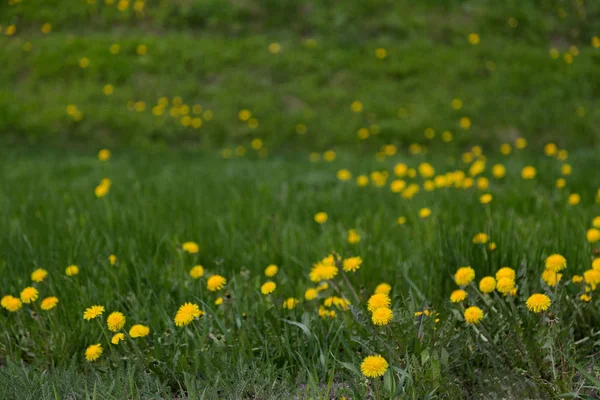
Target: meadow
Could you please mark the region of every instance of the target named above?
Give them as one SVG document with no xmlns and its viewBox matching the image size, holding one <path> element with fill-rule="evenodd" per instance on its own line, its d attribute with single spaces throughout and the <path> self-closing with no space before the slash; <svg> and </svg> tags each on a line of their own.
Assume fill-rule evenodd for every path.
<svg viewBox="0 0 600 400">
<path fill-rule="evenodd" d="M 313 4 L 309 1 L 175 2 L 54 0 L 41 5 L 25 0 L 9 0 L 0 7 L 0 83 L 0 283 L 0 398 L 183 399 L 460 399 L 509 399 L 596 398 L 600 397 L 599 339 L 600 242 L 599 113 L 595 96 L 600 56 L 600 8 L 595 3 L 554 1 L 522 2 L 453 1 L 416 5 L 402 0 Z"/>
</svg>

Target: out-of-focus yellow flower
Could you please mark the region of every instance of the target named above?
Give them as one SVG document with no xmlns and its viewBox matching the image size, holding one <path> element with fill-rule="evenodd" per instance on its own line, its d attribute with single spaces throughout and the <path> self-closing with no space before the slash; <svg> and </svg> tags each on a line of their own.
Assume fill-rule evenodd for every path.
<svg viewBox="0 0 600 400">
<path fill-rule="evenodd" d="M 116 255 L 112 254 L 110 256 L 109 254 L 108 260 L 109 258 L 109 263 L 111 266 L 116 264 L 117 260 L 117 259 Z"/>
<path fill-rule="evenodd" d="M 51 32 L 52 30 L 52 25 L 49 23 L 44 23 L 41 28 L 41 32 L 44 34 L 47 34 Z"/>
<path fill-rule="evenodd" d="M 189 272 L 190 277 L 194 279 L 198 279 L 204 275 L 204 269 L 202 265 L 197 265 L 193 267 Z"/>
<path fill-rule="evenodd" d="M 396 222 L 397 222 L 398 225 L 404 225 L 406 222 L 406 217 L 402 216 L 400 217 L 398 217 Z"/>
<path fill-rule="evenodd" d="M 182 245 L 182 249 L 190 254 L 195 254 L 199 252 L 199 247 L 197 243 L 189 241 L 190 242 L 184 242 Z"/>
<path fill-rule="evenodd" d="M 390 293 L 392 289 L 390 285 L 386 283 L 380 283 L 375 289 L 374 293 L 377 294 L 384 294 L 389 296 L 389 292 Z"/>
<path fill-rule="evenodd" d="M 129 335 L 133 338 L 138 338 L 147 336 L 150 332 L 150 328 L 146 326 L 139 324 L 137 324 L 132 326 L 129 332 Z"/>
<path fill-rule="evenodd" d="M 508 155 L 511 153 L 512 149 L 510 145 L 511 144 L 505 143 L 500 146 L 500 152 L 504 155 Z"/>
<path fill-rule="evenodd" d="M 468 42 L 473 45 L 476 45 L 480 43 L 480 38 L 479 34 L 475 33 L 470 33 L 468 36 Z"/>
<path fill-rule="evenodd" d="M 347 238 L 347 242 L 350 244 L 356 244 L 360 242 L 361 238 L 360 234 L 354 229 L 350 229 L 348 232 Z"/>
<path fill-rule="evenodd" d="M 77 265 L 71 265 L 67 267 L 66 266 L 65 273 L 68 276 L 74 276 L 78 274 L 79 273 L 79 269 Z"/>
<path fill-rule="evenodd" d="M 305 300 L 309 301 L 313 300 L 317 297 L 318 293 L 317 289 L 311 288 L 310 288 L 305 291 L 305 295 L 304 296 Z"/>
<path fill-rule="evenodd" d="M 278 274 L 279 269 L 277 265 L 271 264 L 266 267 L 264 272 L 265 276 L 269 277 L 273 277 Z"/>
<path fill-rule="evenodd" d="M 527 142 L 525 138 L 520 137 L 515 140 L 515 147 L 520 150 L 521 150 L 527 147 Z"/>
<path fill-rule="evenodd" d="M 545 270 L 542 274 L 542 279 L 548 286 L 553 287 L 557 285 L 560 281 L 563 275 L 557 272 L 549 270 Z"/>
<path fill-rule="evenodd" d="M 421 208 L 418 213 L 419 217 L 423 219 L 429 217 L 431 214 L 431 210 L 428 208 Z"/>
<path fill-rule="evenodd" d="M 223 276 L 217 275 L 212 275 L 207 281 L 207 289 L 214 292 L 222 289 L 226 284 L 227 280 Z"/>
<path fill-rule="evenodd" d="M 31 277 L 32 281 L 37 282 L 41 282 L 45 279 L 48 274 L 48 273 L 45 269 L 39 268 L 32 272 Z"/>
<path fill-rule="evenodd" d="M 268 45 L 268 51 L 272 54 L 278 54 L 281 50 L 281 46 L 279 43 L 275 42 L 272 43 Z"/>
<path fill-rule="evenodd" d="M 89 58 L 85 57 L 83 57 L 79 59 L 79 66 L 83 69 L 87 68 L 89 66 L 90 62 Z"/>
<path fill-rule="evenodd" d="M 586 235 L 588 243 L 595 243 L 599 241 L 600 239 L 600 230 L 596 228 L 592 228 L 588 230 Z"/>
<path fill-rule="evenodd" d="M 561 189 L 565 187 L 566 185 L 566 180 L 563 178 L 558 178 L 555 184 L 556 188 Z"/>
<path fill-rule="evenodd" d="M 328 162 L 331 162 L 335 160 L 336 156 L 336 155 L 335 151 L 332 150 L 328 150 L 323 153 L 323 159 Z"/>
<path fill-rule="evenodd" d="M 463 106 L 463 102 L 462 100 L 458 98 L 454 98 L 451 102 L 451 104 L 452 108 L 456 110 L 460 110 Z"/>
<path fill-rule="evenodd" d="M 545 145 L 544 149 L 544 153 L 548 156 L 553 156 L 557 154 L 558 149 L 555 143 L 549 143 Z"/>
<path fill-rule="evenodd" d="M 386 58 L 388 54 L 386 49 L 384 48 L 377 48 L 375 51 L 375 55 L 378 59 L 382 60 Z"/>
<path fill-rule="evenodd" d="M 573 193 L 569 195 L 568 200 L 569 205 L 575 205 L 579 204 L 581 200 L 581 196 L 580 195 L 576 193 Z"/>
<path fill-rule="evenodd" d="M 459 123 L 460 128 L 467 130 L 471 127 L 471 122 L 470 118 L 465 116 L 460 118 Z"/>
<path fill-rule="evenodd" d="M 526 166 L 522 169 L 521 174 L 522 178 L 526 180 L 531 180 L 535 178 L 536 174 L 536 169 L 532 166 Z"/>
<path fill-rule="evenodd" d="M 319 212 L 314 215 L 314 221 L 318 223 L 319 224 L 323 224 L 328 221 L 328 217 L 327 213 L 323 212 Z"/>
<path fill-rule="evenodd" d="M 97 360 L 101 356 L 103 352 L 102 345 L 100 344 L 95 344 L 88 346 L 88 347 L 85 352 L 85 357 L 87 361 L 93 361 Z"/>
<path fill-rule="evenodd" d="M 351 108 L 352 112 L 359 113 L 362 111 L 363 111 L 363 104 L 359 101 L 357 100 L 351 103 Z"/>
<path fill-rule="evenodd" d="M 103 93 L 107 96 L 109 96 L 113 94 L 114 92 L 114 86 L 110 84 L 106 84 L 103 88 Z"/>
<path fill-rule="evenodd" d="M 337 172 L 337 178 L 342 181 L 347 181 L 351 179 L 352 177 L 352 175 L 350 171 L 346 169 L 342 169 Z"/>
</svg>

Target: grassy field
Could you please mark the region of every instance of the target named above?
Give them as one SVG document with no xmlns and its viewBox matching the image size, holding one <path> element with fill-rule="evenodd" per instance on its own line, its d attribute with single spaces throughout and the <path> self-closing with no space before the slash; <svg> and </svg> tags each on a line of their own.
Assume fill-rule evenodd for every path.
<svg viewBox="0 0 600 400">
<path fill-rule="evenodd" d="M 73 393 L 119 398 L 170 395 L 211 398 L 328 397 L 480 397 L 545 398 L 557 396 L 594 397 L 599 389 L 594 361 L 598 337 L 595 329 L 600 319 L 594 290 L 589 303 L 579 299 L 587 285 L 570 281 L 590 269 L 598 246 L 585 238 L 598 211 L 597 182 L 590 181 L 588 172 L 599 168 L 595 152 L 580 151 L 568 156 L 572 171 L 563 190 L 555 188 L 565 162 L 528 148 L 486 161 L 486 169 L 469 182 L 472 165 L 437 155 L 394 155 L 379 161 L 339 153 L 333 162 L 289 158 L 223 160 L 210 155 L 166 155 L 114 154 L 104 163 L 93 157 L 19 154 L 2 161 L 2 259 L 3 292 L 17 297 L 26 285 L 38 288 L 40 298 L 16 312 L 2 312 L 3 379 L 19 383 L 3 387 L 5 398 L 26 393 L 61 398 Z M 305 290 L 318 286 L 308 278 L 314 263 L 334 251 L 345 258 L 360 256 L 364 262 L 356 272 L 339 272 L 315 300 L 305 300 Z M 477 281 L 494 274 L 504 265 L 516 270 L 517 295 L 510 297 L 479 292 Z M 114 310 L 126 314 L 125 334 L 138 322 L 151 328 L 149 336 L 111 345 L 105 319 Z M 382 327 L 373 325 L 367 303 L 379 283 L 390 283 L 393 321 Z M 552 288 L 540 278 L 548 255 L 562 253 L 569 262 L 559 285 Z M 383 380 L 360 378 L 361 358 L 381 353 L 391 365 Z M 476 272 L 475 284 L 466 285 L 467 301 L 452 304 L 448 297 L 458 287 L 453 278 L 456 269 L 469 264 Z M 188 326 L 178 327 L 173 321 L 179 307 L 186 302 L 197 303 L 206 314 Z M 534 292 L 547 293 L 553 301 L 549 311 L 536 316 L 524 304 Z M 398 177 L 402 163 L 427 175 L 427 161 L 435 168 L 435 179 Z M 418 184 L 421 190 L 413 197 L 391 191 L 395 179 Z M 478 305 L 486 315 L 478 325 L 464 324 L 464 307 Z M 218 273 L 227 279 L 226 287 L 216 292 L 207 291 L 207 277 Z M 84 358 L 86 347 L 97 342 L 103 345 L 103 356 L 91 363 Z M 94 305 L 103 305 L 107 311 L 95 320 L 83 320 L 83 311 Z M 60 303 L 51 311 L 40 310 L 40 299 L 57 295 Z M 101 198 L 93 193 L 103 177 L 112 179 L 110 190 Z M 350 306 L 323 308 L 332 295 L 349 300 Z M 538 170 L 535 180 L 522 179 L 521 170 L 531 164 Z M 490 171 L 497 162 L 505 166 L 507 175 L 497 180 Z M 49 273 L 42 282 L 31 282 L 31 273 L 41 267 Z M 270 280 L 278 285 L 272 295 L 261 294 L 261 285 Z M 188 240 L 199 244 L 199 252 L 191 255 L 181 248 Z M 194 265 L 204 265 L 204 276 L 194 280 L 189 273 Z M 266 277 L 263 270 L 272 263 L 280 267 L 275 277 Z M 355 179 L 362 174 L 376 178 L 365 186 L 358 186 Z M 489 235 L 488 243 L 474 244 L 473 237 L 482 231 Z M 80 273 L 67 277 L 64 268 L 77 264 Z M 291 311 L 281 306 L 290 297 L 299 301 Z M 347 234 L 354 228 L 361 239 L 351 245 Z M 343 168 L 353 175 L 348 182 L 336 177 Z M 319 212 L 327 213 L 327 222 L 319 224 L 313 218 Z M 575 192 L 581 196 L 580 204 L 571 205 L 568 198 Z M 489 205 L 480 204 L 484 193 L 494 196 Z M 318 309 L 337 312 L 335 318 L 322 315 Z M 427 218 L 419 214 L 424 207 L 432 211 Z M 438 177 L 458 178 L 451 184 Z M 427 309 L 432 316 L 414 316 Z M 118 261 L 112 266 L 109 257 L 113 253 Z M 81 384 L 65 385 L 74 378 Z"/>
<path fill-rule="evenodd" d="M 460 399 L 591 399 L 600 397 L 599 338 L 600 233 L 599 122 L 600 3 L 578 1 L 448 1 L 417 3 L 401 0 L 318 2 L 306 0 L 179 1 L 77 0 L 6 0 L 0 7 L 0 289 L 0 398 L 174 399 Z"/>
</svg>

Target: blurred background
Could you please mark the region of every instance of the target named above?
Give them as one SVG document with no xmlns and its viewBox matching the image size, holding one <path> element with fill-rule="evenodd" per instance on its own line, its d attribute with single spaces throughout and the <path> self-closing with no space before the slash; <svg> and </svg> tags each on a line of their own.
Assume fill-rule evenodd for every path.
<svg viewBox="0 0 600 400">
<path fill-rule="evenodd" d="M 254 151 L 263 156 L 273 151 L 305 149 L 315 151 L 344 147 L 360 152 L 390 144 L 459 147 L 474 143 L 497 146 L 524 136 L 531 144 L 552 141 L 569 148 L 599 144 L 600 111 L 596 102 L 600 87 L 600 2 L 579 0 L 461 1 L 348 0 L 344 1 L 274 0 L 133 1 L 125 0 L 0 0 L 0 143 L 5 146 L 28 146 L 66 148 L 132 147 L 142 149 L 178 148 L 222 151 L 225 157 Z"/>
</svg>

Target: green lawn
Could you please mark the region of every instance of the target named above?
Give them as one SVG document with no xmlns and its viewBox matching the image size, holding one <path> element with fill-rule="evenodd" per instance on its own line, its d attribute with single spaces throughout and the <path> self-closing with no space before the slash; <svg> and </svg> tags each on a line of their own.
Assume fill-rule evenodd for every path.
<svg viewBox="0 0 600 400">
<path fill-rule="evenodd" d="M 17 295 L 30 281 L 29 274 L 39 267 L 50 273 L 42 283 L 36 283 L 41 299 L 52 294 L 60 298 L 56 308 L 47 312 L 26 303 L 17 313 L 1 312 L 4 391 L 7 397 L 39 392 L 58 399 L 73 393 L 119 398 L 182 393 L 203 398 L 252 396 L 271 397 L 345 395 L 352 398 L 402 396 L 422 398 L 429 393 L 448 398 L 494 394 L 516 398 L 527 392 L 532 399 L 576 392 L 592 396 L 598 372 L 590 361 L 596 341 L 594 330 L 600 320 L 593 292 L 590 304 L 577 299 L 583 287 L 569 282 L 572 276 L 590 269 L 594 246 L 586 241 L 586 232 L 597 212 L 596 189 L 587 172 L 600 167 L 594 151 L 577 151 L 568 156 L 573 169 L 565 189 L 555 189 L 554 182 L 561 174 L 561 162 L 530 148 L 487 161 L 488 189 L 439 188 L 427 193 L 427 180 L 419 177 L 406 181 L 419 183 L 421 191 L 410 200 L 390 190 L 395 165 L 402 162 L 413 168 L 428 160 L 440 176 L 457 169 L 468 171 L 469 165 L 437 155 L 393 155 L 382 161 L 340 153 L 333 162 L 308 162 L 306 155 L 256 160 L 245 158 L 223 160 L 210 155 L 185 153 L 154 155 L 115 153 L 106 163 L 85 155 L 11 155 L 0 164 L 4 181 L 0 198 L 3 293 Z M 476 281 L 506 265 L 516 269 L 518 296 L 507 300 L 495 294 L 482 296 L 473 285 L 466 305 L 478 304 L 487 316 L 474 329 L 464 323 L 460 306 L 447 299 L 456 286 L 451 276 L 462 265 L 470 265 L 476 270 Z M 305 290 L 316 285 L 307 278 L 313 264 L 334 250 L 344 257 L 362 256 L 363 264 L 357 272 L 330 281 L 332 287 L 310 302 L 303 299 Z M 105 322 L 84 321 L 82 311 L 95 304 L 106 306 L 106 314 L 118 310 L 127 316 L 126 330 L 137 322 L 151 327 L 150 336 L 114 346 L 107 341 Z M 365 307 L 368 299 L 380 282 L 390 283 L 394 320 L 389 327 L 375 328 Z M 383 381 L 373 380 L 367 385 L 355 374 L 363 356 L 375 353 L 384 354 L 393 369 Z M 540 280 L 545 258 L 554 252 L 566 256 L 569 265 L 558 289 L 550 288 Z M 187 327 L 175 327 L 173 317 L 183 302 L 197 303 L 207 314 Z M 338 309 L 336 319 L 318 318 L 318 307 L 330 295 L 342 296 L 353 303 L 348 311 Z M 526 310 L 524 302 L 534 292 L 547 292 L 555 303 L 541 319 Z M 264 268 L 271 263 L 279 266 L 276 292 L 267 296 L 260 293 Z M 358 187 L 355 177 L 375 171 L 389 171 L 385 187 Z M 206 277 L 218 273 L 229 281 L 218 294 L 206 290 Z M 84 360 L 84 351 L 91 343 L 103 343 L 104 355 L 92 364 Z M 477 232 L 486 232 L 498 247 L 492 251 L 471 241 Z M 107 196 L 96 199 L 94 189 L 105 176 L 113 181 Z M 535 165 L 538 175 L 534 181 L 523 180 L 520 175 L 524 165 Z M 496 161 L 506 166 L 506 177 L 496 180 L 489 171 Z M 187 273 L 196 263 L 205 266 L 205 276 L 196 282 Z M 185 241 L 197 241 L 200 251 L 189 255 L 180 249 Z M 335 177 L 342 167 L 353 173 L 352 181 L 342 182 Z M 292 310 L 282 309 L 282 301 L 293 296 L 301 302 Z M 434 309 L 439 322 L 412 314 Z M 312 217 L 321 210 L 328 214 L 327 222 L 319 226 Z M 66 277 L 65 268 L 73 263 L 79 266 L 79 275 Z M 348 244 L 349 229 L 357 229 L 361 242 Z M 581 194 L 581 203 L 573 206 L 566 201 L 570 193 Z M 482 193 L 494 195 L 490 205 L 479 204 Z M 423 206 L 433 211 L 427 219 L 417 216 Z M 107 260 L 111 253 L 119 259 L 114 267 Z M 395 220 L 403 215 L 408 221 L 402 226 Z M 219 295 L 225 300 L 221 306 L 214 303 Z M 18 385 L 6 386 L 13 375 Z M 74 378 L 80 385 L 65 385 Z"/>
</svg>

